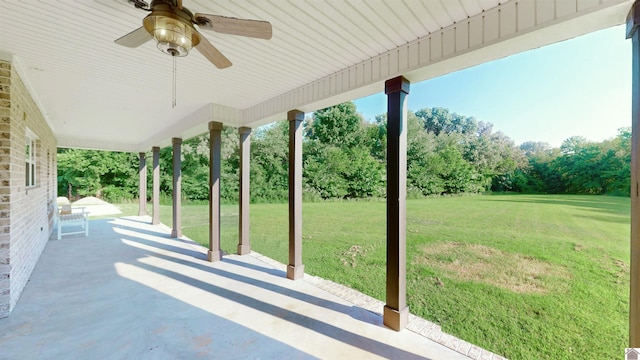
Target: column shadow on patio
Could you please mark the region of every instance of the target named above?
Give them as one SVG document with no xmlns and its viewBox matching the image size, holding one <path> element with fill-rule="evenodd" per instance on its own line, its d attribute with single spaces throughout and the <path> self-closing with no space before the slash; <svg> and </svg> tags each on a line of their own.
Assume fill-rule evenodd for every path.
<svg viewBox="0 0 640 360">
<path fill-rule="evenodd" d="M 92 220 L 89 238 L 71 237 L 58 240 L 51 238 L 16 308 L 9 318 L 0 319 L 0 358 L 56 358 L 149 359 L 210 357 L 223 358 L 361 358 L 448 359 L 465 357 L 410 331 L 396 332 L 384 327 L 380 316 L 325 291 L 304 280 L 289 281 L 283 272 L 253 256 L 229 255 L 220 262 L 210 263 L 205 260 L 205 249 L 187 240 L 169 238 L 162 228 L 125 218 Z"/>
<path fill-rule="evenodd" d="M 333 311 L 339 314 L 345 314 L 353 318 L 378 327 L 382 327 L 382 320 L 378 315 L 352 305 L 347 305 L 325 299 L 252 277 L 224 270 L 216 266 L 222 263 L 216 263 L 212 264 L 195 260 L 201 258 L 197 256 L 192 260 L 160 253 L 156 251 L 148 251 L 154 248 L 180 254 L 191 256 L 193 251 L 187 251 L 180 245 L 181 240 L 171 239 L 167 241 L 176 241 L 174 245 L 128 234 L 126 240 L 131 241 L 144 246 L 146 251 L 143 257 L 131 265 L 156 273 L 246 306 L 306 328 L 323 335 L 387 358 L 420 359 L 425 358 L 415 354 L 343 329 L 339 327 L 317 319 L 311 316 L 304 315 L 236 291 L 230 290 L 206 281 L 199 280 L 181 273 L 159 266 L 149 264 L 142 260 L 150 258 L 159 259 L 193 269 L 212 274 L 291 298 Z M 231 264 L 240 272 L 249 269 L 276 276 L 284 277 L 284 273 L 277 270 L 271 271 L 264 267 L 236 259 L 225 257 L 222 262 Z M 142 231 L 141 234 L 151 235 Z"/>
</svg>

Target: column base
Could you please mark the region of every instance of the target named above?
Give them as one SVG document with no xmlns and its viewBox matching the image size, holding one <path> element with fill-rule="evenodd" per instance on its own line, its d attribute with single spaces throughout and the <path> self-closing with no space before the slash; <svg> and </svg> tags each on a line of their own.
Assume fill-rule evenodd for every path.
<svg viewBox="0 0 640 360">
<path fill-rule="evenodd" d="M 160 220 L 158 219 L 152 219 L 152 225 L 158 225 L 160 224 Z"/>
<path fill-rule="evenodd" d="M 147 211 L 143 210 L 141 211 L 139 211 L 138 216 L 146 216 L 148 215 Z"/>
<path fill-rule="evenodd" d="M 209 262 L 214 262 L 223 260 L 222 259 L 222 252 L 219 250 L 208 250 L 207 258 Z"/>
<path fill-rule="evenodd" d="M 383 324 L 388 327 L 396 331 L 400 331 L 406 327 L 408 323 L 409 308 L 405 307 L 401 310 L 396 310 L 389 307 L 385 304 L 383 312 Z"/>
<path fill-rule="evenodd" d="M 180 230 L 172 229 L 171 236 L 171 238 L 178 238 L 182 236 L 182 234 Z"/>
<path fill-rule="evenodd" d="M 237 248 L 237 254 L 240 255 L 246 255 L 251 253 L 251 249 L 250 245 L 246 244 L 239 244 Z"/>
<path fill-rule="evenodd" d="M 288 265 L 287 270 L 287 278 L 293 280 L 298 280 L 303 278 L 304 274 L 304 265 L 296 265 L 298 266 L 292 265 Z"/>
</svg>

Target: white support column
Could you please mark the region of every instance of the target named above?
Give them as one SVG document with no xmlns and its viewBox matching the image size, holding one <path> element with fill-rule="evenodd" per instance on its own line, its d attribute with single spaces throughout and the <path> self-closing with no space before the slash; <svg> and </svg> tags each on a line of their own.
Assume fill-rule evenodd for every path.
<svg viewBox="0 0 640 360">
<path fill-rule="evenodd" d="M 251 253 L 250 238 L 250 213 L 249 209 L 250 205 L 250 148 L 251 128 L 245 127 L 238 128 L 239 134 L 240 179 L 239 180 L 239 240 L 237 252 L 240 256 Z"/>
<path fill-rule="evenodd" d="M 146 216 L 147 214 L 146 206 L 147 188 L 147 173 L 145 153 L 140 151 L 139 156 L 139 207 L 138 216 Z"/>
<path fill-rule="evenodd" d="M 223 128 L 223 124 L 219 122 L 209 122 L 210 144 L 210 156 L 209 195 L 209 241 L 208 260 L 211 262 L 220 261 L 222 258 L 222 252 L 220 248 L 220 183 L 221 161 L 221 132 Z"/>
<path fill-rule="evenodd" d="M 152 196 L 153 198 L 152 202 L 153 210 L 152 224 L 156 225 L 160 224 L 160 170 L 159 155 L 160 147 L 152 147 L 153 157 L 153 170 L 152 168 L 153 176 L 153 192 Z"/>
<path fill-rule="evenodd" d="M 303 278 L 304 274 L 304 266 L 302 263 L 302 123 L 304 119 L 304 113 L 297 110 L 288 111 L 289 129 L 289 176 L 288 180 L 289 192 L 289 261 L 287 269 L 287 278 L 294 280 Z"/>
<path fill-rule="evenodd" d="M 171 236 L 173 238 L 178 238 L 182 236 L 181 223 L 181 150 L 182 138 L 172 138 L 173 150 L 173 181 L 172 202 L 173 208 L 172 214 L 173 226 Z"/>
</svg>

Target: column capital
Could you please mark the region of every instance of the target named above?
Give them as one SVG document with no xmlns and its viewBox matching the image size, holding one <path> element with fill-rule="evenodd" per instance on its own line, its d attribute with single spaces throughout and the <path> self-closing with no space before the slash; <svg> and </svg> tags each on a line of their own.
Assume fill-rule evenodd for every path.
<svg viewBox="0 0 640 360">
<path fill-rule="evenodd" d="M 385 94 L 395 93 L 401 91 L 408 94 L 410 90 L 410 83 L 407 79 L 402 76 L 398 76 L 398 77 L 390 79 L 385 82 Z"/>
<path fill-rule="evenodd" d="M 160 151 L 160 147 L 158 146 L 153 146 L 152 149 L 153 152 L 156 152 Z"/>
<path fill-rule="evenodd" d="M 222 131 L 223 129 L 223 123 L 219 122 L 212 121 L 208 123 L 208 128 L 211 132 L 211 130 L 216 131 Z"/>
<path fill-rule="evenodd" d="M 173 138 L 172 139 L 172 144 L 181 144 L 182 142 L 182 138 L 179 138 L 175 137 Z"/>
<path fill-rule="evenodd" d="M 242 135 L 247 135 L 251 133 L 252 129 L 248 127 L 239 127 L 238 129 L 238 133 Z"/>
<path fill-rule="evenodd" d="M 287 117 L 288 121 L 303 121 L 304 119 L 304 112 L 303 112 L 299 110 L 292 110 L 287 113 Z"/>
</svg>

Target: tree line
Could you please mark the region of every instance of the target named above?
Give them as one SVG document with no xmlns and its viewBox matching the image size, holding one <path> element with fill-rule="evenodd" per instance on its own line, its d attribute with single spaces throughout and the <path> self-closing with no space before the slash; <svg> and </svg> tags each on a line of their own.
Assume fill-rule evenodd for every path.
<svg viewBox="0 0 640 360">
<path fill-rule="evenodd" d="M 540 142 L 526 142 L 518 146 L 507 135 L 493 129 L 494 125 L 438 107 L 407 113 L 407 193 L 409 197 L 500 191 L 535 193 L 552 193 L 629 195 L 630 175 L 631 132 L 629 128 L 620 129 L 616 137 L 600 142 L 590 142 L 581 137 L 572 137 L 565 140 L 559 149 Z M 303 158 L 303 197 L 308 201 L 327 199 L 355 199 L 385 196 L 386 139 L 387 135 L 386 114 L 378 115 L 373 123 L 365 121 L 351 101 L 314 112 L 304 123 Z M 113 202 L 132 200 L 138 197 L 138 154 L 94 151 L 75 149 L 60 149 L 58 153 L 58 194 L 67 197 L 97 196 Z M 288 200 L 288 121 L 282 121 L 253 130 L 252 134 L 250 174 L 251 179 L 251 201 L 256 202 L 280 202 Z M 182 195 L 185 200 L 208 200 L 209 148 L 208 133 L 183 141 L 182 154 Z M 221 196 L 225 202 L 237 202 L 239 167 L 238 136 L 236 129 L 226 126 L 222 133 Z M 160 150 L 162 197 L 170 199 L 172 184 L 172 148 L 168 147 Z M 149 171 L 148 191 L 151 195 L 151 171 Z"/>
</svg>

